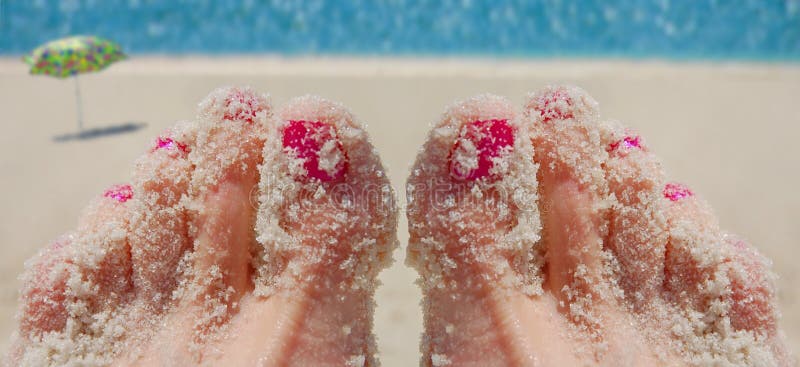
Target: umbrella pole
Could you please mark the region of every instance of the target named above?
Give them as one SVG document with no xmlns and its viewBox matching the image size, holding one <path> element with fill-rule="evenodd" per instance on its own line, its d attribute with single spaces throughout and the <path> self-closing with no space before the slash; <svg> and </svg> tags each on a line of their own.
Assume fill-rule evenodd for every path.
<svg viewBox="0 0 800 367">
<path fill-rule="evenodd" d="M 75 91 L 77 107 L 77 119 L 79 132 L 81 132 L 83 128 L 82 126 L 83 124 L 83 119 L 82 108 L 81 97 L 78 80 L 78 76 L 77 75 L 73 76 L 73 77 L 75 81 Z"/>
</svg>

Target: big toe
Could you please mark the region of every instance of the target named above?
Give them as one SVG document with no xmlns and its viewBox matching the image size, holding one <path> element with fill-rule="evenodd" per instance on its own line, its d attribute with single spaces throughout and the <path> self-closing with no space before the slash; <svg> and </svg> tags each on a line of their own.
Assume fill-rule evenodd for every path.
<svg viewBox="0 0 800 367">
<path fill-rule="evenodd" d="M 408 211 L 411 238 L 408 253 L 408 262 L 422 273 L 425 287 L 441 288 L 457 277 L 490 277 L 516 283 L 523 281 L 528 282 L 528 292 L 534 292 L 542 285 L 532 276 L 533 244 L 538 239 L 540 226 L 536 200 L 537 196 L 536 167 L 532 160 L 523 158 L 532 154 L 530 142 L 524 140 L 528 132 L 519 124 L 516 111 L 505 98 L 491 95 L 483 95 L 452 105 L 431 131 L 425 144 L 418 156 L 407 183 Z"/>
<path fill-rule="evenodd" d="M 283 273 L 299 279 L 313 279 L 316 271 L 340 268 L 347 282 L 363 280 L 363 285 L 371 288 L 375 275 L 386 265 L 396 241 L 394 231 L 396 216 L 393 192 L 376 151 L 368 139 L 368 135 L 352 114 L 339 104 L 315 96 L 306 96 L 289 101 L 281 110 L 272 127 L 277 133 L 267 142 L 260 186 L 262 191 L 259 214 L 259 239 L 271 254 L 268 261 L 281 262 L 288 272 Z"/>
<path fill-rule="evenodd" d="M 231 321 L 233 329 L 238 329 L 240 334 L 225 343 L 242 352 L 225 356 L 222 361 L 235 365 L 261 359 L 279 365 L 372 365 L 377 363 L 375 338 L 372 333 L 373 297 L 378 272 L 391 262 L 391 251 L 395 246 L 396 212 L 393 193 L 380 161 L 363 128 L 343 106 L 320 98 L 311 96 L 292 99 L 269 121 L 260 174 L 256 231 L 258 244 L 253 253 L 255 297 L 246 300 L 244 315 Z M 269 314 L 271 319 L 284 326 L 271 331 L 247 320 Z"/>
<path fill-rule="evenodd" d="M 537 168 L 532 159 L 533 152 L 526 128 L 520 124 L 517 112 L 506 99 L 497 96 L 483 95 L 452 105 L 433 127 L 424 146 L 418 155 L 407 184 L 409 229 L 410 233 L 407 262 L 418 270 L 424 297 L 425 332 L 422 347 L 424 365 L 504 365 L 524 363 L 531 354 L 523 340 L 513 340 L 516 319 L 507 307 L 520 297 L 542 293 L 541 255 L 537 246 L 541 228 L 537 203 Z"/>
</svg>

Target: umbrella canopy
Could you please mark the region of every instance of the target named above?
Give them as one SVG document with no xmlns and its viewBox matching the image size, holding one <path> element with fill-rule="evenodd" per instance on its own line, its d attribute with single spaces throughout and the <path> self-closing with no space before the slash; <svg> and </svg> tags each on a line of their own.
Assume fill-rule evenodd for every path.
<svg viewBox="0 0 800 367">
<path fill-rule="evenodd" d="M 126 57 L 117 43 L 94 36 L 74 36 L 49 42 L 37 48 L 22 59 L 31 66 L 30 74 L 41 74 L 64 78 L 81 73 L 97 71 L 101 70 L 113 63 Z"/>
</svg>

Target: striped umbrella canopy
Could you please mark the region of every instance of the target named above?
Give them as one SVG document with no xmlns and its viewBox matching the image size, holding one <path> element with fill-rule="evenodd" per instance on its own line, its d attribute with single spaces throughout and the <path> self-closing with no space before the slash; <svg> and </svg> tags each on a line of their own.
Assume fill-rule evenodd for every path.
<svg viewBox="0 0 800 367">
<path fill-rule="evenodd" d="M 31 66 L 30 73 L 47 75 L 64 78 L 82 73 L 100 71 L 113 63 L 126 57 L 117 43 L 94 36 L 73 36 L 52 41 L 40 46 L 22 59 Z"/>
</svg>

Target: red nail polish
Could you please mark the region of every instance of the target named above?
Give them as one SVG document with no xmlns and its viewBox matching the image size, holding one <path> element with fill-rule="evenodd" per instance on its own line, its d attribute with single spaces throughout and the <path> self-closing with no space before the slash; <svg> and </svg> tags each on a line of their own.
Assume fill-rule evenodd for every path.
<svg viewBox="0 0 800 367">
<path fill-rule="evenodd" d="M 450 153 L 449 159 L 451 176 L 458 180 L 477 180 L 489 176 L 494 164 L 493 159 L 511 150 L 514 142 L 514 132 L 507 119 L 491 119 L 493 120 L 476 121 L 465 124 L 457 141 Z"/>
<path fill-rule="evenodd" d="M 121 203 L 125 202 L 132 198 L 133 194 L 132 187 L 129 185 L 126 184 L 122 185 L 117 185 L 113 186 L 104 192 L 103 196 L 114 199 Z"/>
<path fill-rule="evenodd" d="M 664 197 L 672 201 L 678 201 L 684 198 L 689 197 L 695 194 L 687 187 L 683 185 L 675 183 L 667 183 L 664 188 L 663 193 Z"/>
<path fill-rule="evenodd" d="M 168 137 L 157 137 L 154 148 L 151 150 L 153 151 L 161 149 L 173 150 L 181 152 L 185 154 L 189 152 L 189 149 L 187 145 Z"/>
<path fill-rule="evenodd" d="M 534 109 L 537 110 L 542 118 L 542 122 L 549 122 L 552 120 L 560 120 L 569 119 L 574 117 L 572 108 L 573 102 L 567 92 L 561 89 L 558 89 L 537 98 Z"/>
<path fill-rule="evenodd" d="M 223 117 L 225 120 L 236 121 L 244 121 L 252 124 L 258 113 L 264 110 L 265 106 L 256 94 L 256 93 L 248 89 L 243 90 L 237 88 L 231 90 L 225 101 L 225 113 Z"/>
<path fill-rule="evenodd" d="M 609 152 L 618 151 L 616 150 L 626 151 L 635 148 L 642 149 L 641 140 L 639 136 L 627 136 L 620 140 L 610 144 L 607 150 Z"/>
<path fill-rule="evenodd" d="M 317 179 L 324 182 L 337 180 L 343 177 L 348 167 L 348 158 L 339 140 L 336 136 L 336 132 L 333 126 L 316 121 L 291 120 L 284 126 L 283 135 L 283 148 L 287 149 L 299 159 L 303 160 L 303 166 L 306 171 L 306 178 Z"/>
</svg>

